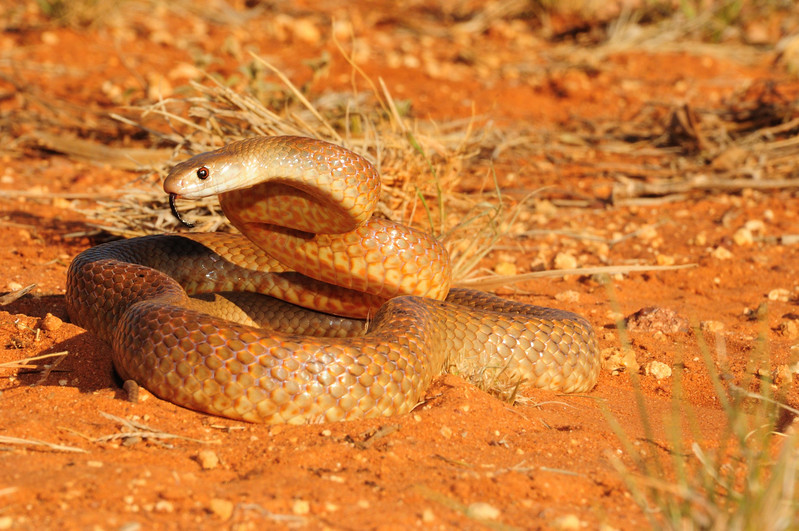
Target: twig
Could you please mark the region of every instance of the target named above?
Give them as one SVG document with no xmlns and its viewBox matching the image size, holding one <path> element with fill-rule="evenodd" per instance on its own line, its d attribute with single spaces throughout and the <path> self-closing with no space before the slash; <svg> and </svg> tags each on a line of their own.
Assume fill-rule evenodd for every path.
<svg viewBox="0 0 799 531">
<path fill-rule="evenodd" d="M 218 440 L 207 441 L 168 433 L 139 422 L 129 420 L 110 414 L 100 411 L 100 414 L 107 419 L 120 423 L 125 429 L 130 430 L 120 433 L 103 436 L 93 439 L 94 442 L 105 442 L 118 439 L 125 439 L 133 437 L 139 437 L 145 439 L 163 440 L 166 439 L 178 439 L 185 440 L 202 444 L 219 444 L 222 442 Z"/>
<path fill-rule="evenodd" d="M 11 303 L 26 295 L 35 288 L 38 284 L 31 284 L 27 286 L 11 292 L 0 297 L 0 306 L 6 305 Z"/>
<path fill-rule="evenodd" d="M 460 287 L 478 287 L 484 289 L 489 289 L 534 279 L 574 275 L 587 276 L 601 274 L 613 275 L 613 274 L 650 271 L 670 271 L 695 267 L 695 264 L 685 264 L 681 265 L 661 266 L 650 265 L 631 266 L 603 266 L 569 269 L 561 269 L 533 272 L 509 276 L 485 276 L 461 280 L 455 284 Z"/>
<path fill-rule="evenodd" d="M 389 424 L 383 426 L 373 433 L 365 438 L 363 441 L 356 442 L 356 446 L 361 449 L 366 449 L 370 447 L 379 440 L 393 433 L 397 432 L 400 428 L 400 424 Z"/>
<path fill-rule="evenodd" d="M 756 189 L 761 190 L 766 189 L 799 188 L 799 179 L 753 179 L 710 177 L 706 175 L 698 175 L 688 180 L 678 180 L 648 183 L 642 182 L 634 182 L 627 179 L 613 187 L 614 204 L 619 204 L 619 199 L 641 196 L 651 196 L 668 195 L 676 193 L 685 193 L 690 191 L 701 190 L 735 191 L 747 189 Z"/>
<path fill-rule="evenodd" d="M 81 453 L 89 453 L 88 451 L 81 448 L 58 444 L 36 439 L 26 439 L 0 435 L 0 444 L 17 444 L 22 445 L 43 446 L 50 449 L 59 451 Z"/>
</svg>

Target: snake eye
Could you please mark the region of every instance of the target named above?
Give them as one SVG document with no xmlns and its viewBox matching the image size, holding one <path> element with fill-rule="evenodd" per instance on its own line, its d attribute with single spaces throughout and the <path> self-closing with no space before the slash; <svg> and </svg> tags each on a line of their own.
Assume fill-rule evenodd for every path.
<svg viewBox="0 0 799 531">
<path fill-rule="evenodd" d="M 209 175 L 209 170 L 204 166 L 197 170 L 197 177 L 202 180 L 208 179 Z"/>
</svg>

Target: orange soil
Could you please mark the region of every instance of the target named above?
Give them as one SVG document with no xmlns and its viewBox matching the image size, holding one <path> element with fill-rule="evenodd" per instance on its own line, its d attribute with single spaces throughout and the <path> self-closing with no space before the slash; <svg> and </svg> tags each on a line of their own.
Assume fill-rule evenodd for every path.
<svg viewBox="0 0 799 531">
<path fill-rule="evenodd" d="M 567 528 L 576 519 L 589 528 L 637 529 L 648 523 L 610 462 L 621 448 L 600 410 L 603 402 L 634 438 L 643 437 L 629 377 L 603 371 L 596 389 L 584 396 L 562 396 L 548 391 L 524 391 L 527 402 L 511 406 L 452 375 L 437 378 L 422 404 L 411 415 L 324 425 L 261 427 L 198 414 L 150 396 L 131 404 L 113 372 L 107 347 L 67 320 L 64 301 L 65 273 L 71 258 L 94 242 L 69 234 L 85 230 L 82 200 L 19 198 L 13 191 L 93 192 L 116 188 L 136 178 L 136 173 L 100 167 L 34 148 L 30 135 L 37 130 L 78 133 L 112 145 L 152 145 L 144 136 L 105 117 L 127 104 L 144 102 L 155 83 L 166 80 L 167 90 L 184 84 L 193 70 L 182 67 L 209 58 L 208 70 L 232 76 L 253 49 L 316 94 L 351 89 L 351 69 L 331 41 L 331 26 L 354 32 L 359 66 L 373 79 L 383 78 L 395 98 L 411 100 L 413 117 L 443 121 L 477 114 L 494 120 L 494 128 L 510 138 L 534 129 L 564 134 L 576 120 L 629 122 L 650 103 L 714 107 L 753 82 L 772 81 L 795 93 L 799 87 L 773 66 L 773 56 L 764 52 L 745 63 L 730 55 L 662 51 L 617 51 L 592 64 L 590 53 L 569 63 L 529 25 L 496 21 L 484 33 L 463 33 L 455 41 L 426 30 L 430 14 L 415 6 L 423 25 L 407 26 L 407 18 L 371 0 L 345 4 L 327 2 L 315 11 L 297 6 L 264 11 L 239 24 L 210 22 L 194 14 L 138 13 L 81 30 L 60 27 L 39 14 L 33 1 L 20 10 L 9 9 L 0 42 L 0 104 L 3 171 L 0 180 L 0 293 L 35 283 L 33 294 L 0 308 L 0 363 L 67 349 L 70 355 L 49 374 L 3 369 L 0 385 L 0 435 L 78 447 L 84 454 L 0 440 L 0 528 L 137 528 L 237 526 L 374 529 L 480 527 L 479 518 L 520 528 Z M 788 364 L 795 334 L 799 246 L 781 244 L 778 236 L 799 233 L 799 200 L 793 190 L 693 195 L 675 203 L 610 207 L 604 201 L 614 176 L 563 156 L 509 150 L 492 164 L 511 199 L 546 184 L 590 198 L 595 206 L 532 210 L 525 228 L 583 231 L 606 239 L 650 228 L 611 247 L 557 236 L 520 237 L 492 255 L 483 266 L 513 261 L 521 273 L 540 266 L 553 269 L 558 252 L 575 256 L 578 265 L 655 264 L 661 256 L 697 267 L 668 272 L 634 273 L 613 279 L 612 293 L 592 278 L 576 276 L 524 283 L 524 292 L 501 289 L 503 296 L 579 312 L 594 324 L 602 349 L 621 345 L 614 319 L 650 306 L 672 309 L 686 322 L 718 321 L 723 331 L 707 336 L 715 357 L 722 342 L 735 381 L 744 378 L 761 333 L 772 365 Z M 724 419 L 706 371 L 695 335 L 691 331 L 633 332 L 629 335 L 638 363 L 684 364 L 686 401 L 696 410 L 706 447 L 714 447 Z M 673 381 L 641 375 L 646 404 L 660 441 L 669 409 Z M 135 436 L 101 439 L 122 433 L 120 423 L 103 413 L 139 422 L 181 437 L 157 441 Z M 764 222 L 758 238 L 748 246 L 735 244 L 734 233 L 751 220 Z M 462 185 L 478 187 L 490 160 L 480 159 Z M 329 54 L 329 66 L 313 76 L 305 61 Z M 624 156 L 596 151 L 595 164 L 624 161 Z M 744 312 L 768 301 L 765 317 L 752 319 Z M 43 322 L 48 312 L 66 321 L 62 326 Z M 720 246 L 733 252 L 727 260 L 713 252 Z M 797 406 L 796 387 L 788 389 L 788 401 Z M 767 300 L 778 288 L 788 295 Z"/>
</svg>

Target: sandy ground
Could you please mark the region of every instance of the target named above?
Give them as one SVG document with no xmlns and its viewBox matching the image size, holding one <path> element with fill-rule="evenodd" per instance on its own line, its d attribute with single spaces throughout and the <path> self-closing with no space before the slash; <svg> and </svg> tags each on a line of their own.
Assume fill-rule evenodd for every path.
<svg viewBox="0 0 799 531">
<path fill-rule="evenodd" d="M 705 174 L 722 178 L 751 163 L 761 171 L 750 179 L 781 179 L 779 161 L 764 167 L 749 152 L 708 155 L 722 124 L 732 136 L 730 112 L 771 106 L 782 110 L 785 124 L 796 117 L 799 85 L 772 45 L 795 19 L 778 24 L 767 16 L 732 44 L 709 45 L 678 41 L 658 46 L 595 46 L 590 35 L 615 13 L 597 13 L 592 25 L 572 16 L 517 19 L 469 16 L 463 3 L 395 10 L 388 2 L 266 3 L 251 11 L 168 9 L 132 2 L 83 26 L 44 16 L 33 1 L 2 9 L 0 44 L 0 294 L 35 284 L 30 294 L 0 307 L 0 364 L 64 350 L 69 353 L 53 370 L 0 368 L 0 436 L 27 440 L 0 439 L 0 529 L 299 528 L 361 529 L 456 528 L 638 529 L 651 523 L 630 495 L 613 463 L 618 458 L 632 466 L 601 410 L 610 410 L 639 449 L 669 456 L 663 421 L 670 416 L 674 376 L 657 373 L 657 368 L 682 369 L 684 397 L 680 410 L 697 415 L 700 445 L 712 452 L 723 435 L 725 419 L 702 356 L 703 343 L 728 383 L 748 382 L 757 370 L 796 408 L 799 396 L 791 377 L 799 343 L 799 218 L 795 179 L 769 186 L 699 187 L 632 201 L 619 196 L 619 183 L 652 183 L 703 163 Z M 496 135 L 497 157 L 486 150 L 468 162 L 456 192 L 468 195 L 488 186 L 491 167 L 507 200 L 514 204 L 531 191 L 547 185 L 480 267 L 502 273 L 571 267 L 691 264 L 691 268 L 612 275 L 610 287 L 592 275 L 570 275 L 498 289 L 504 297 L 579 312 L 591 322 L 606 355 L 622 348 L 616 320 L 647 308 L 660 309 L 628 333 L 655 439 L 643 432 L 629 372 L 604 370 L 594 391 L 577 397 L 526 389 L 523 402 L 511 405 L 450 374 L 437 379 L 413 413 L 390 418 L 304 426 L 256 426 L 195 413 L 143 393 L 138 403 L 129 402 L 110 361 L 107 347 L 67 319 L 64 300 L 65 274 L 72 256 L 96 243 L 82 211 L 97 205 L 89 198 L 138 179 L 138 171 L 84 161 L 47 148 L 37 134 L 72 135 L 115 147 L 159 148 L 151 137 L 109 118 L 110 111 L 137 117 L 127 106 L 175 94 L 204 69 L 231 78 L 249 61 L 248 50 L 263 55 L 311 95 L 352 90 L 352 69 L 332 41 L 338 36 L 370 79 L 382 78 L 396 99 L 409 102 L 413 120 L 445 122 L 476 116 Z M 766 40 L 756 47 L 738 42 L 754 35 Z"/>
</svg>

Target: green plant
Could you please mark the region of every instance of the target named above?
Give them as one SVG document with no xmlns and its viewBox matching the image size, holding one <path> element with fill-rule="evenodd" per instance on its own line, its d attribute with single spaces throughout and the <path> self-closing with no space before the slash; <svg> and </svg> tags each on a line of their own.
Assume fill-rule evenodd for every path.
<svg viewBox="0 0 799 531">
<path fill-rule="evenodd" d="M 123 2 L 112 2 L 105 0 L 36 0 L 42 13 L 51 20 L 63 26 L 89 26 L 107 18 L 113 11 L 121 9 Z"/>
<path fill-rule="evenodd" d="M 795 494 L 799 482 L 799 450 L 796 430 L 785 430 L 786 419 L 792 419 L 799 411 L 784 404 L 774 393 L 772 381 L 756 376 L 755 365 L 765 362 L 765 347 L 758 347 L 746 372 L 750 376 L 738 385 L 723 383 L 719 373 L 728 373 L 725 367 L 717 368 L 701 333 L 697 330 L 701 352 L 718 400 L 724 412 L 724 427 L 716 448 L 703 444 L 697 420 L 697 412 L 687 401 L 682 388 L 683 370 L 679 360 L 675 363 L 671 411 L 665 420 L 666 444 L 657 442 L 652 425 L 655 420 L 648 413 L 636 374 L 631 375 L 644 432 L 644 438 L 636 442 L 605 407 L 605 416 L 634 466 L 630 467 L 614 454 L 610 457 L 633 496 L 655 528 L 687 530 L 774 530 L 795 529 L 799 524 L 799 500 Z M 629 346 L 624 328 L 620 322 L 622 344 Z"/>
</svg>

